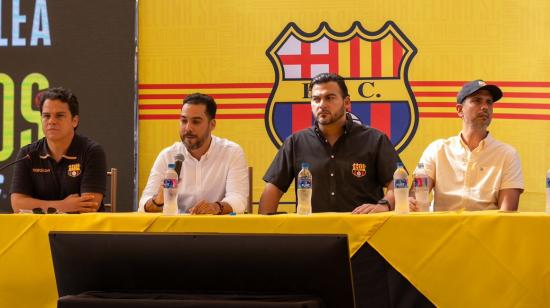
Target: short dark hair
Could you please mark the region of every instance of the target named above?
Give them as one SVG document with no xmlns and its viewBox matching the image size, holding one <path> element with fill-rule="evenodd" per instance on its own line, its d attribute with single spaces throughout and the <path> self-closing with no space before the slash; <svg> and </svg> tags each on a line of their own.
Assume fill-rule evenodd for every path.
<svg viewBox="0 0 550 308">
<path fill-rule="evenodd" d="M 38 93 L 40 112 L 42 115 L 43 105 L 47 99 L 54 100 L 59 100 L 67 104 L 71 113 L 73 117 L 79 114 L 79 105 L 77 97 L 71 92 L 71 90 L 60 87 L 53 87 L 55 88 L 50 88 Z"/>
<path fill-rule="evenodd" d="M 309 85 L 309 91 L 311 92 L 313 86 L 317 84 L 321 84 L 331 82 L 336 82 L 338 85 L 343 95 L 343 98 L 348 97 L 349 95 L 348 89 L 345 83 L 345 80 L 340 75 L 333 73 L 322 73 L 313 77 Z"/>
<path fill-rule="evenodd" d="M 187 104 L 200 105 L 205 105 L 206 109 L 206 113 L 210 120 L 215 118 L 217 109 L 217 105 L 213 98 L 210 96 L 205 94 L 199 93 L 193 93 L 184 98 L 183 105 Z"/>
</svg>

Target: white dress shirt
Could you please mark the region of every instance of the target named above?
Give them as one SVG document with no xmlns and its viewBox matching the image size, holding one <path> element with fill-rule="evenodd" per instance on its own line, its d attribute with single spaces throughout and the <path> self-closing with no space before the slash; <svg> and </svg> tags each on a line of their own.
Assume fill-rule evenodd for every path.
<svg viewBox="0 0 550 308">
<path fill-rule="evenodd" d="M 162 150 L 155 161 L 140 200 L 138 211 L 143 212 L 145 203 L 156 194 L 163 181 L 164 175 L 169 163 L 174 163 L 174 157 L 179 153 L 183 154 L 185 159 L 182 165 L 178 187 L 178 205 L 180 213 L 185 213 L 199 201 L 215 202 L 220 201 L 226 202 L 232 207 L 234 212 L 243 213 L 247 205 L 249 187 L 248 168 L 244 152 L 239 145 L 229 140 L 212 136 L 212 140 L 208 150 L 198 161 L 189 153 L 182 142 L 177 142 L 173 145 Z"/>
<path fill-rule="evenodd" d="M 514 148 L 509 145 L 500 142 L 492 138 L 489 133 L 472 152 L 463 141 L 460 135 L 434 141 L 424 152 L 420 160 L 423 164 L 429 177 L 434 181 L 434 211 L 457 210 L 461 209 L 472 210 L 483 210 L 498 209 L 498 201 L 499 191 L 505 189 L 524 189 L 524 184 L 519 156 Z"/>
</svg>

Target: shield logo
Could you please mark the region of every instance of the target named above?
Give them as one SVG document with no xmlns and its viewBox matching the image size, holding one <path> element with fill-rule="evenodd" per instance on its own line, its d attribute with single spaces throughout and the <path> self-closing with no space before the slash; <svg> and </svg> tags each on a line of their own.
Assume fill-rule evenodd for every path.
<svg viewBox="0 0 550 308">
<path fill-rule="evenodd" d="M 81 173 L 80 163 L 75 163 L 77 164 L 69 164 L 67 172 L 68 176 L 75 178 L 79 176 Z"/>
<path fill-rule="evenodd" d="M 311 126 L 314 121 L 311 111 L 308 87 L 311 78 L 320 73 L 337 73 L 345 79 L 352 100 L 352 112 L 363 124 L 379 129 L 387 135 L 398 152 L 402 151 L 412 139 L 418 126 L 418 107 L 408 80 L 408 69 L 417 49 L 392 21 L 387 21 L 382 28 L 374 32 L 366 31 L 359 22 L 354 22 L 348 31 L 337 33 L 325 21 L 312 33 L 306 33 L 293 23 L 289 23 L 266 51 L 275 71 L 275 82 L 266 107 L 265 126 L 274 145 L 279 148 L 287 137 L 297 131 Z"/>
<path fill-rule="evenodd" d="M 360 178 L 365 176 L 366 174 L 366 164 L 362 163 L 353 163 L 352 166 L 352 174 L 357 177 Z"/>
</svg>

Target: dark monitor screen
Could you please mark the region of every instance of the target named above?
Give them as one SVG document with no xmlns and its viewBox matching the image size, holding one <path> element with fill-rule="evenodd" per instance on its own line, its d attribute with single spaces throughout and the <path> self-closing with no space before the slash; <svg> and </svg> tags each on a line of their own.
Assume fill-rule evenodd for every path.
<svg viewBox="0 0 550 308">
<path fill-rule="evenodd" d="M 305 294 L 320 297 L 328 307 L 354 307 L 354 298 L 347 235 L 247 234 L 201 234 L 179 233 L 108 233 L 86 232 L 51 232 L 49 236 L 59 296 L 74 295 L 89 291 L 126 292 L 165 292 L 185 294 Z"/>
</svg>

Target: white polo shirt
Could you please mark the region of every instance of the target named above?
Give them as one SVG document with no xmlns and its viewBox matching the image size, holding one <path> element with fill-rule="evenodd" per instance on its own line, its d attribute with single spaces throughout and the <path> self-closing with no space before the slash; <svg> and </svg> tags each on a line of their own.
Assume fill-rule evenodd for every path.
<svg viewBox="0 0 550 308">
<path fill-rule="evenodd" d="M 150 173 L 147 184 L 143 191 L 139 204 L 139 211 L 143 213 L 145 204 L 150 198 L 156 194 L 163 181 L 164 175 L 169 163 L 173 163 L 175 155 L 179 153 L 184 155 L 185 159 L 182 165 L 178 187 L 178 206 L 181 213 L 185 213 L 199 201 L 204 200 L 209 202 L 224 201 L 231 205 L 234 212 L 240 213 L 244 212 L 247 203 L 249 186 L 248 181 L 248 168 L 244 152 L 240 146 L 231 141 L 213 136 L 208 150 L 198 161 L 189 153 L 182 142 L 177 142 L 173 145 L 162 150 L 155 161 Z"/>
<path fill-rule="evenodd" d="M 441 211 L 465 209 L 470 210 L 483 210 L 498 209 L 498 201 L 499 191 L 505 189 L 524 189 L 524 183 L 519 156 L 514 148 L 509 145 L 500 142 L 492 138 L 490 134 L 471 152 L 460 135 L 438 140 L 430 144 L 423 154 L 420 160 L 424 165 L 428 176 L 434 180 L 434 201 L 433 205 L 434 211 Z"/>
</svg>

